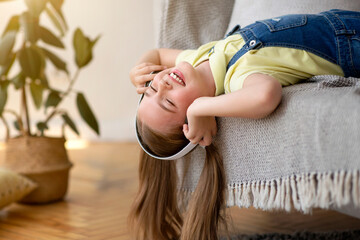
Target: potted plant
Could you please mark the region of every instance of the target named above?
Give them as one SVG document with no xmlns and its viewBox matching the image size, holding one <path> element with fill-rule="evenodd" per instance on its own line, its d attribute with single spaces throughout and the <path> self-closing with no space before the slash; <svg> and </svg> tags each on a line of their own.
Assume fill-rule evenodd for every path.
<svg viewBox="0 0 360 240">
<path fill-rule="evenodd" d="M 77 108 L 82 118 L 95 133 L 99 135 L 98 122 L 83 93 L 72 88 L 81 71 L 92 59 L 92 49 L 100 37 L 91 40 L 85 36 L 80 28 L 75 29 L 73 36 L 73 44 L 77 69 L 73 75 L 68 71 L 67 64 L 52 49 L 65 49 L 63 38 L 68 29 L 62 10 L 64 0 L 24 0 L 27 10 L 20 14 L 11 17 L 0 38 L 0 117 L 6 128 L 6 148 L 4 166 L 28 177 L 38 184 L 38 188 L 23 199 L 22 202 L 37 203 L 44 203 L 62 199 L 67 192 L 69 170 L 72 165 L 68 159 L 64 144 L 65 140 L 64 127 L 68 127 L 79 135 L 77 127 L 67 111 L 60 107 L 63 100 L 68 97 L 75 97 Z M 66 90 L 55 89 L 50 82 L 51 77 L 47 73 L 46 69 L 51 64 L 64 73 L 69 82 Z M 64 121 L 62 136 L 50 137 L 45 135 L 53 118 L 60 118 Z M 14 88 L 21 98 L 19 111 L 6 108 L 10 86 Z M 31 120 L 32 114 L 29 110 L 30 103 L 34 105 L 36 110 L 43 112 L 43 119 L 34 124 Z M 39 18 L 44 16 L 49 18 L 53 28 L 59 33 L 57 34 L 42 24 Z M 9 117 L 13 118 L 13 124 L 18 133 L 15 137 L 10 137 L 10 128 Z"/>
</svg>

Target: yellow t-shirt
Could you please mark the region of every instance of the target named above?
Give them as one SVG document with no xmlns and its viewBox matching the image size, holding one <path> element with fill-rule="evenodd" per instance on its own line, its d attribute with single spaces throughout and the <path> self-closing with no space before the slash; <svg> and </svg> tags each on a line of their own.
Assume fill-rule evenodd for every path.
<svg viewBox="0 0 360 240">
<path fill-rule="evenodd" d="M 245 54 L 226 72 L 226 68 L 229 62 L 234 55 L 245 43 L 240 34 L 236 34 L 230 36 L 225 39 L 208 43 L 199 47 L 197 50 L 186 50 L 180 53 L 175 62 L 185 61 L 191 64 L 195 67 L 204 61 L 209 60 L 210 66 L 216 85 L 216 95 L 232 92 L 241 89 L 245 78 L 251 74 L 256 73 L 260 73 L 267 74 L 275 78 L 284 86 L 295 84 L 300 81 L 316 75 L 322 75 L 327 74 L 345 76 L 340 66 L 314 54 L 303 50 L 281 47 L 265 47 L 255 50 L 251 50 Z"/>
</svg>

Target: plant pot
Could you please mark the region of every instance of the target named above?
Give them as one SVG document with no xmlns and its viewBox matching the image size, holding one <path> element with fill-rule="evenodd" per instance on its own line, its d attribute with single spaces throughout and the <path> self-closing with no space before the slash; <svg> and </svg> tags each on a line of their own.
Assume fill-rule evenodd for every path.
<svg viewBox="0 0 360 240">
<path fill-rule="evenodd" d="M 14 138 L 7 139 L 6 146 L 4 163 L 4 167 L 21 174 L 36 182 L 39 186 L 32 192 L 20 201 L 23 203 L 47 203 L 63 199 L 67 192 L 69 175 L 69 171 L 72 166 L 71 162 L 69 162 L 68 156 L 64 144 L 66 139 L 62 138 L 38 137 L 24 136 Z"/>
</svg>

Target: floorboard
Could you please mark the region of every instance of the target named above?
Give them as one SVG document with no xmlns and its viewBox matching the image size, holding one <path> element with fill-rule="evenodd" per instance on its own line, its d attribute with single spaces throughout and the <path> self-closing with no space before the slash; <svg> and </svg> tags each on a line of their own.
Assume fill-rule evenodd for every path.
<svg viewBox="0 0 360 240">
<path fill-rule="evenodd" d="M 15 203 L 0 211 L 0 240 L 128 240 L 132 239 L 127 231 L 126 218 L 137 187 L 137 169 L 139 149 L 136 143 L 126 143 L 113 142 L 109 143 L 90 143 L 85 149 L 69 149 L 69 157 L 74 165 L 71 174 L 69 189 L 66 198 L 62 201 L 45 205 L 25 205 Z M 360 220 L 336 212 L 317 209 L 310 215 L 305 215 L 295 212 L 290 214 L 282 212 L 265 212 L 251 208 L 247 209 L 231 208 L 228 212 L 232 219 L 230 226 L 231 232 L 252 233 L 281 232 L 288 233 L 300 230 L 323 231 L 334 229 L 340 230 L 347 229 L 360 229 Z M 0 151 L 0 161 L 3 156 L 3 151 Z"/>
</svg>

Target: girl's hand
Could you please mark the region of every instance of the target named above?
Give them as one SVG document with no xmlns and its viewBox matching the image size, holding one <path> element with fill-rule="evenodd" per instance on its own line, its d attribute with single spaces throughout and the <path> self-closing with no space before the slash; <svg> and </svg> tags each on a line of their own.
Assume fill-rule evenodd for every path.
<svg viewBox="0 0 360 240">
<path fill-rule="evenodd" d="M 167 68 L 166 66 L 158 65 L 151 63 L 147 62 L 134 66 L 131 70 L 129 74 L 131 82 L 136 88 L 137 93 L 140 94 L 144 93 L 147 88 L 145 87 L 145 83 L 149 81 L 152 81 L 155 76 L 155 74 L 151 74 L 152 72 L 157 71 L 161 71 Z"/>
<path fill-rule="evenodd" d="M 189 118 L 189 123 L 183 125 L 183 131 L 185 136 L 190 142 L 194 144 L 198 144 L 202 146 L 207 146 L 211 144 L 212 142 L 213 137 L 215 136 L 217 131 L 217 127 L 215 117 L 195 117 L 190 120 Z"/>
<path fill-rule="evenodd" d="M 217 132 L 217 126 L 216 122 L 215 117 L 211 116 L 200 116 L 196 115 L 197 111 L 196 108 L 201 106 L 201 98 L 195 100 L 193 104 L 190 105 L 187 112 L 188 124 L 183 124 L 183 131 L 185 136 L 190 142 L 194 144 L 198 144 L 202 146 L 207 146 L 211 144 L 213 138 Z"/>
</svg>

